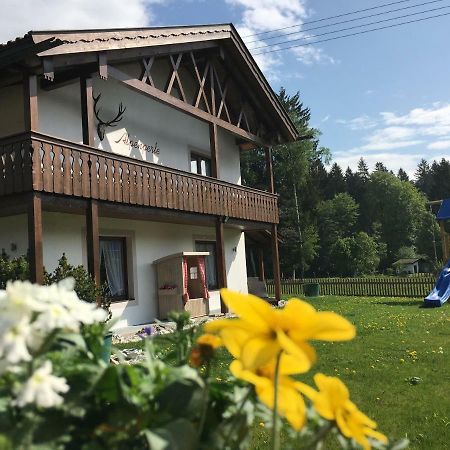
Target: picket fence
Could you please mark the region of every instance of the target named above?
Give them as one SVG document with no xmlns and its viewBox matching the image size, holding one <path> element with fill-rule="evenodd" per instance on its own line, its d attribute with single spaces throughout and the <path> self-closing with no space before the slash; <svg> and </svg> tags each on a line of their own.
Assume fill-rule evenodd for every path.
<svg viewBox="0 0 450 450">
<path fill-rule="evenodd" d="M 430 274 L 421 274 L 410 276 L 394 276 L 347 278 L 311 278 L 300 280 L 282 280 L 281 285 L 282 295 L 304 295 L 303 284 L 316 283 L 320 283 L 320 295 L 353 296 L 403 297 L 407 297 L 422 298 L 428 295 L 436 282 L 436 278 Z M 269 295 L 274 296 L 274 282 L 269 280 L 266 284 Z"/>
</svg>

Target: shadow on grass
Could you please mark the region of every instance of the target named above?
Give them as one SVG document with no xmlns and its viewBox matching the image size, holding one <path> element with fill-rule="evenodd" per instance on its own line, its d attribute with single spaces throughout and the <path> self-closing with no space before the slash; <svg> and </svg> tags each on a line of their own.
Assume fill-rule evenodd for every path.
<svg viewBox="0 0 450 450">
<path fill-rule="evenodd" d="M 423 300 L 413 300 L 409 301 L 401 300 L 399 299 L 397 302 L 396 300 L 390 301 L 380 301 L 375 303 L 388 306 L 414 306 L 422 308 L 424 307 L 424 303 Z"/>
</svg>

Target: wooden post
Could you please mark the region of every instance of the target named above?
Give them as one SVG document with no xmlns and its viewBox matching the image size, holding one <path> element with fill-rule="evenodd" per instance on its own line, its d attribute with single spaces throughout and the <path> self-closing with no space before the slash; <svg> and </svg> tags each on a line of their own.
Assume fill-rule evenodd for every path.
<svg viewBox="0 0 450 450">
<path fill-rule="evenodd" d="M 83 144 L 91 146 L 94 146 L 94 140 L 95 132 L 94 119 L 93 92 L 93 85 L 92 78 L 88 77 L 81 77 L 80 80 L 81 106 L 82 130 L 83 140 Z"/>
<path fill-rule="evenodd" d="M 224 226 L 221 218 L 219 217 L 216 221 L 216 261 L 218 278 L 219 288 L 227 287 L 227 277 L 225 259 L 224 236 Z M 227 306 L 223 303 L 221 298 L 221 312 L 226 314 L 227 310 Z"/>
<path fill-rule="evenodd" d="M 211 163 L 211 176 L 215 178 L 219 178 L 219 156 L 218 133 L 218 129 L 217 124 L 213 123 L 209 124 L 210 141 Z"/>
<path fill-rule="evenodd" d="M 272 255 L 273 269 L 273 273 L 275 293 L 275 297 L 278 302 L 281 298 L 281 288 L 280 267 L 278 241 L 277 225 L 272 223 L 271 230 Z"/>
<path fill-rule="evenodd" d="M 442 253 L 444 262 L 446 262 L 450 257 L 450 236 L 446 234 L 445 228 L 445 224 L 443 220 L 439 221 L 441 238 L 442 249 Z"/>
<path fill-rule="evenodd" d="M 96 200 L 90 200 L 87 210 L 86 217 L 87 241 L 88 266 L 88 270 L 97 285 L 100 285 L 100 252 L 99 231 L 98 208 L 98 204 Z"/>
<path fill-rule="evenodd" d="M 25 131 L 38 131 L 38 115 L 37 80 L 37 76 L 33 74 L 33 75 L 24 74 L 23 84 L 24 104 L 24 119 Z"/>
<path fill-rule="evenodd" d="M 258 264 L 259 280 L 264 282 L 265 280 L 264 258 L 263 248 L 262 247 L 258 247 Z"/>
<path fill-rule="evenodd" d="M 42 205 L 40 196 L 36 193 L 33 193 L 31 199 L 28 210 L 28 239 L 29 257 L 30 279 L 33 283 L 44 284 L 43 246 L 42 214 Z"/>
<path fill-rule="evenodd" d="M 275 192 L 274 181 L 273 173 L 272 152 L 271 147 L 266 147 L 265 151 L 266 161 L 266 170 L 268 181 L 268 189 L 270 193 L 274 193 Z"/>
</svg>

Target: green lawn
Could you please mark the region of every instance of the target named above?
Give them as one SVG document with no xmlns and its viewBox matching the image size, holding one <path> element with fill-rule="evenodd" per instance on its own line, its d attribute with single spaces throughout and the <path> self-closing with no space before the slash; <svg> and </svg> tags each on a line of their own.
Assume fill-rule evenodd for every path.
<svg viewBox="0 0 450 450">
<path fill-rule="evenodd" d="M 342 314 L 356 325 L 358 332 L 355 340 L 344 343 L 315 343 L 319 359 L 313 370 L 301 379 L 311 383 L 313 373 L 320 371 L 326 374 L 339 376 L 349 387 L 353 400 L 361 409 L 378 422 L 380 430 L 394 438 L 409 437 L 412 449 L 443 450 L 449 448 L 450 432 L 450 305 L 433 309 L 421 309 L 421 300 L 384 298 L 320 297 L 309 301 L 319 310 L 331 310 Z M 256 426 L 252 449 L 267 449 L 267 436 L 262 428 Z M 222 351 L 218 375 L 227 365 L 229 357 Z M 339 448 L 330 442 L 326 449 Z"/>
</svg>

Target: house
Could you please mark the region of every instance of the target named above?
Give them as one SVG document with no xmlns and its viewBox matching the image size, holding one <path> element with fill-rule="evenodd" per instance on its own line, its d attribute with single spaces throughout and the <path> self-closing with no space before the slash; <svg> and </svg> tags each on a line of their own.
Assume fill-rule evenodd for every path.
<svg viewBox="0 0 450 450">
<path fill-rule="evenodd" d="M 112 314 L 120 319 L 117 326 L 146 323 L 158 316 L 158 288 L 153 262 L 170 255 L 196 251 L 207 255 L 206 268 L 210 312 L 224 311 L 218 289 L 224 286 L 247 293 L 245 236 L 257 236 L 265 251 L 272 254 L 277 298 L 281 295 L 277 232 L 279 217 L 272 171 L 271 145 L 296 139 L 297 131 L 233 26 L 217 25 L 131 29 L 55 31 L 34 31 L 0 46 L 0 244 L 12 257 L 28 253 L 32 280 L 42 283 L 44 267 L 52 271 L 63 252 L 72 264 L 84 264 L 98 283 L 107 282 L 113 299 Z M 265 150 L 267 191 L 241 186 L 240 154 L 257 148 Z"/>
<path fill-rule="evenodd" d="M 414 258 L 406 258 L 400 259 L 393 263 L 393 267 L 394 267 L 397 274 L 408 274 L 427 273 L 431 272 L 431 266 L 427 258 L 419 256 Z"/>
</svg>

